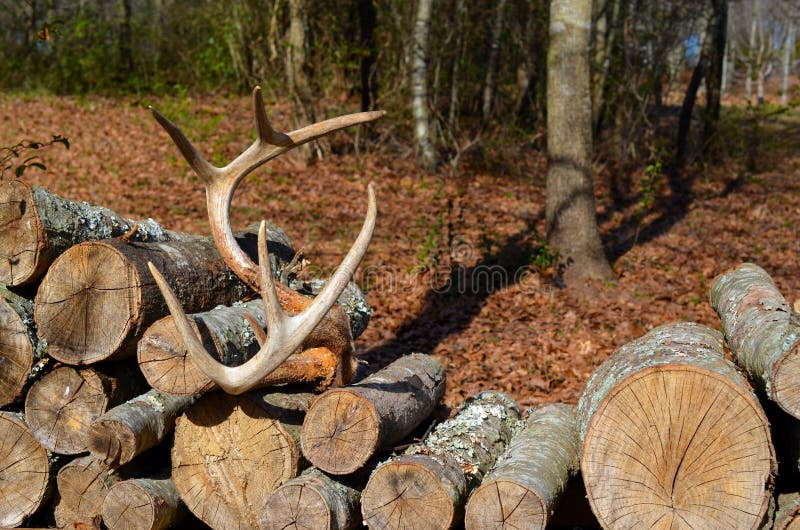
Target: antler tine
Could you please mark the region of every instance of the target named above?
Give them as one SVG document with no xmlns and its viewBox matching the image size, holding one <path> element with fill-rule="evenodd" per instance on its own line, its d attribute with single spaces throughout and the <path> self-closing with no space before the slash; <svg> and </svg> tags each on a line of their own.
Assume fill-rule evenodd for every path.
<svg viewBox="0 0 800 530">
<path fill-rule="evenodd" d="M 195 172 L 202 179 L 205 184 L 210 184 L 219 170 L 211 164 L 197 151 L 188 139 L 177 126 L 150 105 L 149 108 L 157 121 L 167 132 L 181 152 L 184 157 Z"/>
<path fill-rule="evenodd" d="M 288 135 L 275 131 L 272 127 L 269 121 L 265 110 L 261 88 L 257 85 L 253 91 L 253 100 L 255 123 L 259 139 L 263 142 L 277 146 L 290 147 L 292 143 L 291 139 Z"/>
</svg>

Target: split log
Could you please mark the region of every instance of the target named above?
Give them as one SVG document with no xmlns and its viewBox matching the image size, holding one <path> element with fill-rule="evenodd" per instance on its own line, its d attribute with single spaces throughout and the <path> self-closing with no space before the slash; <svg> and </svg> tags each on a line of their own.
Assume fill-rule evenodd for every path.
<svg viewBox="0 0 800 530">
<path fill-rule="evenodd" d="M 361 520 L 359 510 L 360 492 L 342 480 L 333 478 L 315 468 L 311 468 L 298 477 L 288 481 L 276 489 L 269 498 L 263 510 L 261 521 L 261 530 L 280 530 L 289 528 L 331 530 L 351 530 L 357 528 Z"/>
<path fill-rule="evenodd" d="M 578 421 L 583 444 L 581 467 L 588 497 L 593 510 L 603 528 L 673 526 L 700 528 L 755 528 L 760 524 L 772 497 L 776 464 L 767 418 L 744 378 L 724 355 L 722 334 L 695 323 L 677 323 L 659 327 L 620 348 L 596 370 L 588 382 L 578 404 Z"/>
<path fill-rule="evenodd" d="M 72 527 L 82 524 L 90 527 L 102 517 L 103 502 L 111 487 L 115 484 L 124 479 L 120 471 L 109 468 L 92 456 L 84 456 L 76 459 L 63 466 L 57 476 L 57 485 L 60 498 L 58 505 L 56 522 L 59 527 Z"/>
<path fill-rule="evenodd" d="M 430 415 L 444 394 L 445 386 L 445 370 L 435 358 L 422 354 L 416 353 L 400 358 L 388 366 L 354 385 L 329 390 L 314 401 L 306 416 L 301 434 L 301 445 L 304 456 L 322 471 L 338 475 L 353 473 L 364 465 L 378 451 L 403 438 Z"/>
<path fill-rule="evenodd" d="M 238 529 L 256 529 L 268 496 L 277 486 L 298 474 L 300 454 L 298 444 L 291 431 L 299 432 L 299 423 L 290 431 L 279 418 L 296 414 L 302 406 L 293 395 L 265 394 L 233 396 L 221 393 L 213 393 L 204 396 L 188 409 L 176 425 L 172 455 L 172 478 L 177 489 L 190 511 L 207 524 L 217 530 Z M 300 400 L 307 403 L 309 398 L 307 394 Z"/>
<path fill-rule="evenodd" d="M 33 302 L 10 291 L 5 286 L 0 286 L 0 406 L 5 406 L 15 402 L 23 396 L 31 383 L 41 375 L 49 363 L 49 359 L 46 355 L 46 343 L 39 341 L 34 327 L 33 314 Z"/>
<path fill-rule="evenodd" d="M 580 447 L 574 407 L 562 404 L 543 407 L 532 411 L 514 433 L 504 453 L 470 497 L 466 509 L 465 525 L 468 530 L 489 528 L 500 529 L 544 529 L 548 524 L 555 505 L 566 488 L 569 478 L 578 471 Z"/>
<path fill-rule="evenodd" d="M 103 523 L 111 530 L 161 530 L 169 528 L 184 519 L 188 513 L 171 478 L 136 478 L 115 483 L 109 490 L 103 503 L 102 510 Z"/>
<path fill-rule="evenodd" d="M 195 398 L 165 395 L 155 390 L 151 390 L 109 410 L 93 422 L 88 430 L 86 441 L 88 448 L 96 458 L 109 466 L 117 467 L 131 461 L 136 456 L 148 449 L 157 445 L 174 429 L 176 419 L 190 406 Z"/>
<path fill-rule="evenodd" d="M 0 527 L 15 527 L 20 525 L 48 501 L 53 477 L 53 458 L 37 440 L 26 425 L 21 415 L 7 412 L 0 412 Z"/>
<path fill-rule="evenodd" d="M 752 382 L 789 414 L 800 419 L 800 316 L 793 312 L 791 307 L 778 290 L 769 275 L 761 268 L 753 264 L 746 263 L 715 279 L 711 291 L 711 302 L 721 319 L 726 340 L 734 357 L 747 372 Z"/>
<path fill-rule="evenodd" d="M 504 449 L 519 418 L 519 411 L 516 404 L 509 396 L 498 392 L 484 392 L 467 402 L 453 418 L 442 423 L 420 444 L 410 447 L 404 455 L 394 458 L 379 466 L 372 474 L 361 497 L 363 522 L 371 528 L 408 528 L 449 529 L 461 519 L 467 495 L 471 488 L 478 484 Z"/>
<path fill-rule="evenodd" d="M 34 435 L 48 450 L 61 454 L 77 454 L 87 451 L 86 437 L 91 423 L 109 409 L 140 393 L 145 383 L 137 372 L 124 366 L 111 366 L 79 369 L 67 366 L 60 366 L 51 371 L 31 386 L 25 401 L 25 418 Z"/>
<path fill-rule="evenodd" d="M 784 493 L 777 496 L 777 502 L 776 511 L 772 528 L 775 530 L 800 530 L 800 493 L 794 492 L 789 493 Z"/>
</svg>

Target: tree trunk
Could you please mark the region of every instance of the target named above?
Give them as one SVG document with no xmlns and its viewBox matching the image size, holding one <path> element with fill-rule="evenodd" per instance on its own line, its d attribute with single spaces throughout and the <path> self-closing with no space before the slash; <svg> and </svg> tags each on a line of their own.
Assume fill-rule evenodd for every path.
<svg viewBox="0 0 800 530">
<path fill-rule="evenodd" d="M 32 434 L 21 415 L 8 412 L 0 412 L 0 527 L 15 527 L 20 525 L 47 501 L 52 489 L 52 457 Z"/>
<path fill-rule="evenodd" d="M 171 478 L 138 478 L 118 482 L 109 489 L 102 506 L 103 523 L 111 530 L 163 530 L 171 527 L 182 521 L 188 513 Z"/>
<path fill-rule="evenodd" d="M 25 401 L 25 418 L 34 435 L 49 451 L 61 454 L 77 454 L 87 451 L 86 437 L 91 423 L 109 409 L 138 394 L 144 386 L 144 382 L 136 371 L 125 366 L 114 366 L 78 369 L 68 366 L 60 366 L 48 373 L 31 386 Z"/>
<path fill-rule="evenodd" d="M 302 529 L 351 530 L 358 528 L 361 521 L 359 510 L 360 492 L 341 481 L 330 477 L 315 468 L 311 468 L 300 476 L 286 482 L 274 491 L 263 508 L 261 520 L 261 530 L 282 530 L 291 528 Z"/>
<path fill-rule="evenodd" d="M 676 159 L 674 171 L 677 173 L 684 165 L 688 149 L 688 142 L 693 112 L 699 87 L 706 74 L 708 59 L 706 44 L 709 42 L 707 37 L 702 50 L 701 55 L 693 71 L 692 76 L 686 90 L 679 115 L 678 130 L 676 140 Z"/>
<path fill-rule="evenodd" d="M 444 394 L 445 386 L 445 370 L 435 358 L 422 354 L 412 354 L 400 358 L 388 366 L 354 385 L 330 390 L 315 400 L 306 417 L 301 434 L 301 443 L 304 456 L 321 470 L 338 475 L 353 473 L 364 466 L 378 451 L 403 438 L 430 415 Z"/>
<path fill-rule="evenodd" d="M 784 46 L 782 58 L 781 100 L 781 105 L 785 107 L 788 103 L 789 82 L 792 52 L 795 46 L 795 36 L 796 28 L 794 22 L 790 20 L 788 24 L 786 39 Z"/>
<path fill-rule="evenodd" d="M 172 476 L 175 486 L 189 509 L 208 525 L 218 530 L 236 529 L 241 530 L 258 528 L 262 510 L 271 492 L 282 483 L 297 475 L 300 455 L 297 440 L 273 411 L 263 406 L 264 398 L 257 401 L 250 395 L 235 396 L 216 393 L 204 396 L 187 411 L 177 425 L 172 453 Z"/>
<path fill-rule="evenodd" d="M 568 1 L 553 0 L 550 9 L 550 43 L 548 51 L 547 98 L 548 173 L 546 195 L 546 218 L 548 244 L 558 250 L 560 266 L 565 268 L 566 280 L 589 278 L 606 279 L 614 277 L 604 252 L 597 227 L 591 161 L 592 157 L 591 100 L 589 89 L 588 53 L 591 19 L 591 0 Z"/>
<path fill-rule="evenodd" d="M 57 478 L 58 490 L 60 498 L 57 521 L 59 527 L 79 528 L 79 524 L 86 525 L 90 528 L 94 528 L 94 522 L 99 520 L 102 516 L 103 502 L 110 488 L 116 483 L 124 479 L 119 471 L 109 468 L 91 456 L 84 456 L 73 460 L 60 469 Z"/>
<path fill-rule="evenodd" d="M 491 116 L 492 106 L 494 100 L 496 71 L 498 67 L 498 61 L 500 54 L 500 43 L 503 30 L 506 0 L 498 0 L 494 7 L 496 10 L 492 32 L 488 59 L 487 61 L 483 87 L 482 98 L 481 116 L 484 124 L 488 122 Z"/>
<path fill-rule="evenodd" d="M 709 33 L 707 37 L 710 41 L 709 51 L 708 72 L 706 80 L 706 106 L 704 113 L 703 146 L 707 149 L 710 140 L 715 136 L 720 116 L 722 89 L 722 83 L 727 37 L 728 0 L 712 0 L 712 6 L 713 10 Z"/>
<path fill-rule="evenodd" d="M 757 67 L 760 71 L 760 65 L 756 64 L 756 49 L 757 43 L 758 25 L 760 17 L 760 0 L 752 0 L 752 6 L 747 55 L 745 87 L 745 98 L 749 104 L 752 103 L 752 83 L 754 79 Z"/>
<path fill-rule="evenodd" d="M 39 341 L 33 323 L 33 302 L 14 293 L 0 285 L 0 406 L 6 406 L 19 400 L 26 392 L 30 384 L 37 379 L 47 370 L 50 360 L 46 355 L 47 344 Z"/>
<path fill-rule="evenodd" d="M 441 423 L 423 442 L 408 449 L 405 455 L 393 458 L 376 468 L 362 494 L 362 512 L 364 523 L 372 528 L 398 529 L 403 528 L 450 529 L 462 519 L 463 507 L 470 489 L 475 486 L 492 466 L 507 444 L 520 414 L 516 404 L 507 395 L 496 392 L 484 392 L 467 402 L 454 418 Z"/>
<path fill-rule="evenodd" d="M 578 402 L 578 419 L 583 445 L 581 469 L 591 507 L 603 527 L 633 527 L 674 526 L 700 528 L 757 528 L 767 510 L 773 489 L 776 464 L 767 419 L 757 399 L 734 365 L 724 357 L 722 334 L 695 323 L 677 323 L 659 327 L 620 348 L 594 372 Z"/>
<path fill-rule="evenodd" d="M 580 447 L 574 406 L 558 404 L 539 408 L 530 413 L 523 423 L 514 433 L 504 453 L 476 490 L 472 494 L 467 505 L 465 522 L 467 530 L 493 528 L 506 530 L 544 528 L 548 525 L 556 504 L 566 487 L 568 479 L 578 471 Z"/>
<path fill-rule="evenodd" d="M 374 34 L 377 21 L 377 15 L 373 0 L 357 0 L 358 4 L 361 54 L 360 59 L 361 101 L 361 112 L 373 110 L 373 105 L 377 97 L 376 66 L 377 49 Z"/>
<path fill-rule="evenodd" d="M 176 419 L 192 404 L 195 398 L 164 395 L 155 390 L 151 390 L 109 410 L 92 422 L 86 435 L 86 443 L 93 456 L 108 466 L 117 467 L 131 461 L 136 456 L 160 443 L 174 428 Z"/>
<path fill-rule="evenodd" d="M 769 275 L 761 268 L 753 264 L 746 263 L 715 279 L 711 289 L 711 302 L 721 319 L 723 331 L 732 354 L 740 365 L 746 370 L 752 382 L 785 411 L 795 417 L 800 419 L 800 396 L 796 390 L 800 381 L 800 319 L 778 290 Z"/>
<path fill-rule="evenodd" d="M 418 158 L 425 169 L 435 169 L 438 164 L 438 157 L 432 140 L 428 107 L 428 68 L 431 13 L 433 0 L 419 0 L 415 18 L 413 36 L 412 69 L 411 74 L 412 110 L 414 122 L 414 131 Z"/>
</svg>

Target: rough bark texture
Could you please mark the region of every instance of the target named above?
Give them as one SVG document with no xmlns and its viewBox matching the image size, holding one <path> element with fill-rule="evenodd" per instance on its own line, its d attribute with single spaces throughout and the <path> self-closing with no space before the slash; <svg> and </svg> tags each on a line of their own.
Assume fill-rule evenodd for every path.
<svg viewBox="0 0 800 530">
<path fill-rule="evenodd" d="M 572 278 L 595 278 L 606 279 L 613 276 L 606 258 L 597 227 L 591 162 L 592 152 L 592 106 L 589 85 L 589 65 L 588 56 L 591 22 L 591 0 L 553 0 L 550 5 L 550 40 L 547 63 L 547 146 L 549 159 L 546 192 L 546 226 L 548 242 L 559 252 L 559 260 L 568 281 Z"/>
<path fill-rule="evenodd" d="M 65 252 L 55 261 L 42 281 L 35 300 L 35 317 L 39 337 L 48 342 L 48 354 L 66 364 L 88 364 L 104 360 L 121 358 L 135 354 L 137 342 L 148 326 L 169 313 L 166 304 L 147 267 L 148 262 L 154 263 L 175 292 L 187 313 L 207 310 L 219 304 L 232 304 L 249 292 L 249 288 L 226 266 L 210 237 L 183 235 L 180 240 L 157 243 L 128 243 L 122 240 L 82 243 Z M 271 243 L 281 236 L 270 231 L 267 236 Z M 238 240 L 243 248 L 251 247 L 253 241 Z M 287 248 L 280 243 L 273 243 L 271 251 Z"/>
<path fill-rule="evenodd" d="M 76 523 L 88 525 L 91 529 L 94 521 L 102 517 L 103 502 L 110 488 L 124 478 L 118 471 L 109 468 L 91 456 L 83 456 L 72 461 L 62 467 L 57 476 L 57 482 L 60 499 L 59 504 L 59 514 L 57 521 L 59 527 L 75 527 Z"/>
<path fill-rule="evenodd" d="M 299 449 L 296 441 L 278 418 L 263 405 L 270 400 L 262 399 L 258 402 L 249 395 L 235 396 L 215 393 L 204 396 L 188 410 L 177 424 L 172 452 L 172 476 L 175 486 L 189 509 L 208 525 L 218 530 L 237 529 L 256 529 L 269 494 L 279 485 L 298 474 Z"/>
<path fill-rule="evenodd" d="M 0 259 L 0 283 L 13 286 L 27 284 L 40 278 L 57 256 L 78 243 L 122 236 L 137 227 L 131 238 L 135 241 L 168 241 L 177 234 L 166 230 L 153 220 L 135 221 L 124 218 L 106 208 L 71 201 L 52 194 L 43 188 L 33 187 L 21 180 L 5 182 L 0 188 Z"/>
<path fill-rule="evenodd" d="M 0 286 L 0 406 L 11 404 L 22 397 L 30 384 L 42 374 L 50 363 L 46 354 L 47 344 L 39 341 L 34 326 L 32 301 L 10 292 L 7 288 Z"/>
<path fill-rule="evenodd" d="M 445 370 L 437 360 L 424 354 L 412 354 L 400 358 L 388 366 L 354 385 L 330 390 L 315 400 L 305 419 L 301 436 L 303 454 L 315 465 L 324 471 L 337 475 L 353 473 L 366 464 L 376 452 L 403 438 L 428 417 L 444 394 L 445 386 Z"/>
<path fill-rule="evenodd" d="M 466 510 L 465 524 L 467 529 L 542 529 L 547 526 L 556 503 L 565 489 L 570 476 L 576 473 L 579 467 L 580 450 L 576 416 L 574 407 L 562 403 L 543 407 L 532 411 L 516 430 L 504 452 L 490 472 L 470 497 Z"/>
<path fill-rule="evenodd" d="M 315 468 L 311 468 L 298 477 L 288 481 L 275 490 L 269 498 L 263 510 L 261 521 L 261 530 L 282 530 L 290 528 L 324 530 L 351 530 L 357 528 L 361 520 L 359 510 L 360 492 L 341 481 L 330 477 Z"/>
<path fill-rule="evenodd" d="M 432 0 L 420 0 L 417 5 L 417 9 L 414 23 L 411 79 L 412 107 L 414 122 L 414 132 L 419 158 L 424 167 L 432 169 L 438 165 L 438 157 L 431 136 L 428 106 L 428 65 Z"/>
<path fill-rule="evenodd" d="M 767 510 L 773 487 L 776 464 L 767 419 L 758 401 L 735 366 L 725 358 L 721 333 L 694 323 L 677 323 L 660 327 L 620 348 L 596 370 L 588 382 L 578 404 L 578 420 L 583 443 L 581 466 L 588 496 L 594 513 L 603 527 L 651 527 L 655 525 L 702 528 L 756 528 Z"/>
<path fill-rule="evenodd" d="M 174 429 L 176 418 L 184 412 L 193 402 L 195 398 L 165 395 L 155 390 L 151 390 L 111 409 L 91 423 L 86 436 L 86 442 L 94 457 L 111 467 L 117 467 L 131 461 L 136 456 L 148 449 L 157 445 Z"/>
<path fill-rule="evenodd" d="M 79 369 L 67 366 L 60 366 L 47 374 L 31 386 L 25 401 L 25 412 L 26 420 L 34 435 L 48 450 L 61 454 L 77 454 L 87 451 L 86 438 L 91 423 L 110 408 L 115 406 L 138 394 L 144 388 L 144 382 L 134 369 L 123 366 L 114 366 Z"/>
<path fill-rule="evenodd" d="M 20 525 L 47 501 L 51 489 L 52 477 L 52 458 L 32 434 L 21 415 L 8 412 L 0 412 L 0 527 L 15 527 Z"/>
<path fill-rule="evenodd" d="M 800 530 L 800 493 L 794 492 L 781 494 L 777 496 L 777 502 L 776 511 L 772 526 L 773 530 Z"/>
<path fill-rule="evenodd" d="M 111 530 L 163 530 L 179 523 L 188 513 L 171 478 L 138 478 L 118 482 L 111 487 L 106 496 L 102 508 L 103 523 Z"/>
<path fill-rule="evenodd" d="M 721 319 L 726 340 L 735 359 L 747 372 L 754 384 L 789 414 L 800 419 L 800 318 L 780 293 L 770 277 L 763 269 L 753 264 L 745 263 L 733 270 L 716 278 L 711 289 L 711 302 Z"/>
<path fill-rule="evenodd" d="M 509 396 L 498 392 L 483 392 L 466 403 L 453 418 L 442 423 L 420 444 L 410 447 L 404 455 L 390 460 L 375 469 L 362 495 L 362 512 L 364 523 L 372 528 L 408 528 L 449 529 L 460 520 L 469 490 L 479 483 L 508 443 L 519 416 L 517 405 Z"/>
</svg>

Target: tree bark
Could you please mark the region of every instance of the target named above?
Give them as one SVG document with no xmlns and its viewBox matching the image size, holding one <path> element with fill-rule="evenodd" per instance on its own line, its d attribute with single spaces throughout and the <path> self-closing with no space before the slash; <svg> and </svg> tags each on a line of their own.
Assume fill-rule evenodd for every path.
<svg viewBox="0 0 800 530">
<path fill-rule="evenodd" d="M 361 95 L 361 112 L 373 110 L 373 105 L 377 97 L 376 64 L 377 51 L 374 33 L 377 22 L 377 15 L 373 0 L 358 0 L 360 39 L 361 52 L 360 63 Z"/>
<path fill-rule="evenodd" d="M 789 20 L 782 58 L 781 98 L 781 105 L 785 107 L 788 103 L 789 82 L 792 52 L 795 46 L 796 27 L 793 21 Z"/>
<path fill-rule="evenodd" d="M 438 157 L 432 139 L 428 106 L 428 71 L 429 49 L 431 14 L 433 0 L 419 0 L 415 17 L 413 35 L 412 69 L 411 74 L 412 110 L 414 122 L 414 132 L 419 161 L 427 169 L 435 169 L 438 164 Z"/>
<path fill-rule="evenodd" d="M 0 412 L 0 527 L 17 527 L 47 502 L 52 489 L 53 469 L 53 458 L 37 440 L 26 425 L 22 415 L 8 412 Z"/>
<path fill-rule="evenodd" d="M 470 489 L 478 484 L 504 449 L 510 438 L 515 424 L 519 418 L 519 410 L 511 398 L 499 392 L 484 392 L 467 402 L 454 418 L 441 423 L 422 443 L 409 448 L 404 455 L 391 459 L 378 467 L 372 474 L 362 495 L 362 515 L 365 524 L 373 528 L 397 529 L 404 528 L 448 529 L 459 522 L 463 514 L 463 507 Z"/>
<path fill-rule="evenodd" d="M 155 390 L 151 390 L 109 410 L 92 422 L 86 435 L 86 444 L 94 457 L 108 466 L 117 467 L 127 463 L 146 450 L 159 444 L 174 428 L 176 419 L 193 403 L 194 398 L 165 395 Z"/>
<path fill-rule="evenodd" d="M 785 411 L 795 417 L 800 419 L 800 397 L 796 390 L 800 381 L 800 318 L 781 294 L 766 271 L 754 264 L 745 263 L 733 270 L 716 278 L 711 289 L 711 302 L 722 322 L 722 328 L 733 355 L 737 361 L 747 372 L 752 382 Z"/>
<path fill-rule="evenodd" d="M 138 394 L 144 386 L 144 382 L 135 370 L 122 366 L 115 366 L 79 369 L 67 366 L 60 366 L 45 375 L 32 386 L 26 397 L 25 404 L 25 416 L 34 436 L 50 451 L 61 454 L 77 454 L 87 451 L 86 438 L 90 424 L 109 409 Z"/>
<path fill-rule="evenodd" d="M 693 112 L 699 87 L 706 74 L 708 59 L 707 48 L 708 38 L 707 38 L 702 50 L 700 57 L 693 71 L 692 76 L 686 90 L 679 115 L 679 120 L 676 141 L 676 156 L 675 171 L 677 172 L 684 165 L 688 149 L 688 142 Z"/>
<path fill-rule="evenodd" d="M 355 530 L 361 521 L 359 510 L 360 492 L 344 482 L 328 476 L 315 468 L 311 468 L 298 477 L 288 481 L 276 489 L 268 499 L 261 516 L 261 530 L 281 530 L 289 528 L 331 530 Z"/>
<path fill-rule="evenodd" d="M 777 502 L 776 511 L 772 528 L 774 530 L 797 530 L 800 526 L 800 493 L 794 492 L 789 493 L 784 493 L 777 496 Z"/>
<path fill-rule="evenodd" d="M 162 530 L 172 527 L 184 519 L 188 513 L 171 478 L 137 478 L 118 482 L 110 488 L 104 500 L 102 508 L 103 523 L 111 530 Z"/>
<path fill-rule="evenodd" d="M 710 24 L 710 31 L 707 37 L 710 41 L 708 72 L 706 83 L 706 106 L 704 113 L 703 145 L 707 148 L 710 140 L 715 136 L 720 117 L 723 73 L 725 57 L 725 49 L 727 38 L 728 0 L 712 0 L 712 20 Z"/>
<path fill-rule="evenodd" d="M 745 92 L 745 98 L 750 105 L 752 102 L 752 84 L 756 73 L 756 69 L 760 70 L 762 65 L 756 64 L 756 53 L 758 26 L 760 15 L 760 0 L 752 0 L 752 6 L 746 65 Z"/>
<path fill-rule="evenodd" d="M 487 62 L 482 95 L 482 121 L 484 124 L 488 122 L 491 116 L 492 106 L 494 100 L 496 71 L 498 67 L 498 61 L 500 54 L 500 43 L 503 30 L 506 0 L 498 0 L 494 7 L 496 10 L 492 31 L 489 54 Z"/>
<path fill-rule="evenodd" d="M 618 349 L 592 375 L 578 403 L 578 421 L 583 444 L 581 467 L 588 497 L 594 513 L 603 527 L 644 527 L 677 525 L 698 528 L 756 528 L 761 522 L 772 496 L 776 463 L 767 419 L 757 399 L 734 365 L 724 357 L 722 334 L 695 323 L 677 323 L 659 327 Z"/>
<path fill-rule="evenodd" d="M 445 370 L 435 358 L 422 354 L 412 354 L 400 358 L 383 369 L 353 385 L 330 390 L 316 399 L 306 415 L 301 434 L 301 443 L 304 456 L 321 470 L 337 475 L 353 473 L 364 466 L 378 451 L 403 438 L 430 415 L 444 394 L 445 386 Z"/>
<path fill-rule="evenodd" d="M 84 456 L 73 460 L 61 468 L 57 477 L 58 492 L 60 497 L 57 521 L 58 527 L 76 527 L 80 524 L 86 525 L 90 528 L 94 528 L 94 523 L 102 517 L 103 502 L 111 487 L 115 484 L 124 479 L 120 471 L 109 468 L 91 456 Z"/>
<path fill-rule="evenodd" d="M 467 504 L 465 522 L 467 530 L 493 528 L 508 530 L 515 529 L 543 529 L 548 525 L 555 506 L 565 489 L 569 478 L 578 472 L 580 447 L 574 406 L 558 404 L 543 407 L 532 411 L 513 435 L 505 451 L 481 484 L 471 495 Z"/>
<path fill-rule="evenodd" d="M 606 258 L 597 227 L 591 162 L 592 154 L 591 105 L 588 54 L 591 18 L 591 0 L 568 1 L 556 0 L 550 3 L 550 42 L 548 51 L 547 98 L 548 173 L 546 191 L 546 227 L 548 243 L 558 250 L 560 267 L 565 268 L 564 276 L 567 280 L 588 278 L 609 279 L 613 274 Z"/>
</svg>

